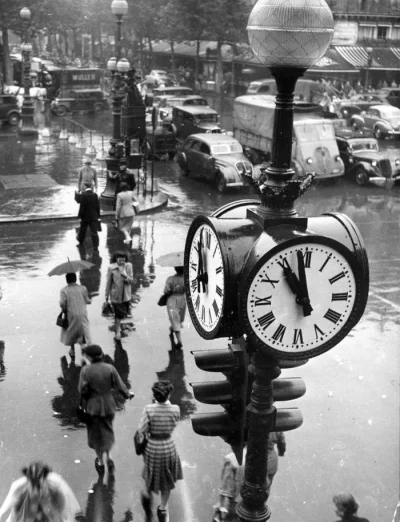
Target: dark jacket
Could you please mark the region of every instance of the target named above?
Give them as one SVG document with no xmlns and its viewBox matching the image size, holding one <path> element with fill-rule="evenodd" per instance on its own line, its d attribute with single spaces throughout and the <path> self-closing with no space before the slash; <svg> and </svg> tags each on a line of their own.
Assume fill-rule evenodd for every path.
<svg viewBox="0 0 400 522">
<path fill-rule="evenodd" d="M 82 193 L 75 193 L 75 199 L 80 205 L 78 216 L 83 222 L 97 221 L 100 217 L 100 206 L 99 199 L 96 193 L 91 190 L 87 190 Z"/>
</svg>

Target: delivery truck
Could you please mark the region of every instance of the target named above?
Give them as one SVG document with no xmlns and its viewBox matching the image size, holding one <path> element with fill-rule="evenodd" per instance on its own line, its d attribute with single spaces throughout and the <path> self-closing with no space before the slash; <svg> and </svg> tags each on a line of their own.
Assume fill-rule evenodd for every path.
<svg viewBox="0 0 400 522">
<path fill-rule="evenodd" d="M 344 164 L 340 157 L 332 120 L 323 118 L 320 114 L 320 107 L 309 103 L 295 103 L 292 144 L 292 167 L 295 171 L 296 177 L 300 177 L 310 172 L 315 172 L 317 178 L 333 178 L 343 176 L 344 172 Z M 270 161 L 271 157 L 275 109 L 275 97 L 267 95 L 245 95 L 234 99 L 234 137 L 240 142 L 253 164 L 257 164 Z"/>
</svg>

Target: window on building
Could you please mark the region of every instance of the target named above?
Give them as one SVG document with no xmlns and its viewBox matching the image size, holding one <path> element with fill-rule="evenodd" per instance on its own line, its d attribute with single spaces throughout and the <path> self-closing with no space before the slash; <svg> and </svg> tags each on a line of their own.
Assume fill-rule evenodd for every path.
<svg viewBox="0 0 400 522">
<path fill-rule="evenodd" d="M 378 26 L 377 29 L 377 39 L 380 40 L 387 40 L 389 36 L 389 27 L 385 26 Z"/>
<path fill-rule="evenodd" d="M 359 40 L 371 40 L 375 38 L 376 25 L 363 24 L 359 24 L 359 31 L 358 36 Z"/>
</svg>

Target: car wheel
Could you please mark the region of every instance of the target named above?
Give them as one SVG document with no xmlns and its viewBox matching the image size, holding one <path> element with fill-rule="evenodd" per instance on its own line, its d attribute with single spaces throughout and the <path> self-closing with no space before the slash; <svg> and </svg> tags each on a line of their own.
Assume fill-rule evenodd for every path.
<svg viewBox="0 0 400 522">
<path fill-rule="evenodd" d="M 20 120 L 20 115 L 16 113 L 14 113 L 9 115 L 8 122 L 11 126 L 17 126 Z"/>
<path fill-rule="evenodd" d="M 368 176 L 364 170 L 360 168 L 356 171 L 355 175 L 356 183 L 360 186 L 365 186 L 368 182 Z"/>
<path fill-rule="evenodd" d="M 97 113 L 102 113 L 104 111 L 104 107 L 103 104 L 99 103 L 96 103 L 94 106 L 94 112 Z"/>
<path fill-rule="evenodd" d="M 373 130 L 374 136 L 377 140 L 380 139 L 384 138 L 384 135 L 381 128 L 377 127 Z"/>
<path fill-rule="evenodd" d="M 66 115 L 68 111 L 66 106 L 62 105 L 58 105 L 55 110 L 56 114 L 59 116 L 64 116 Z"/>
<path fill-rule="evenodd" d="M 222 173 L 220 173 L 217 175 L 216 182 L 216 187 L 218 192 L 221 193 L 225 192 L 226 188 L 226 182 L 225 178 Z"/>
<path fill-rule="evenodd" d="M 182 172 L 185 176 L 187 176 L 189 175 L 189 171 L 186 160 L 180 155 L 179 154 L 177 161 L 180 168 Z"/>
</svg>

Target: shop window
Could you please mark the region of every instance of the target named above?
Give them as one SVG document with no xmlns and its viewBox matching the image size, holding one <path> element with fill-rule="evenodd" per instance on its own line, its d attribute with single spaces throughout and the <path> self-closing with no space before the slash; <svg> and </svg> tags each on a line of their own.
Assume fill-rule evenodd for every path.
<svg viewBox="0 0 400 522">
<path fill-rule="evenodd" d="M 377 39 L 380 40 L 387 40 L 389 36 L 389 27 L 385 26 L 378 26 L 377 29 Z"/>
</svg>

